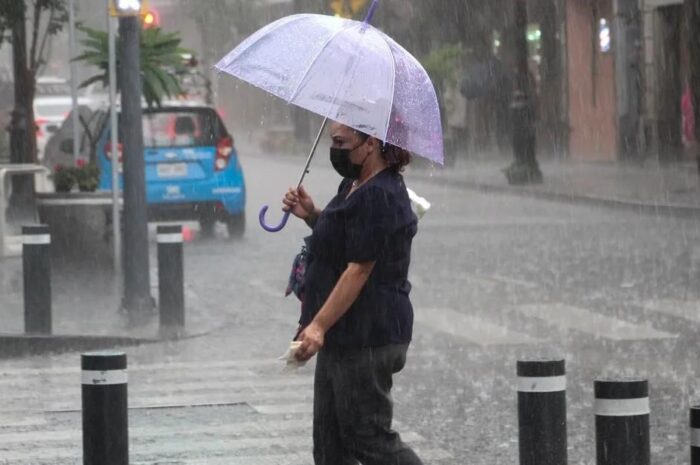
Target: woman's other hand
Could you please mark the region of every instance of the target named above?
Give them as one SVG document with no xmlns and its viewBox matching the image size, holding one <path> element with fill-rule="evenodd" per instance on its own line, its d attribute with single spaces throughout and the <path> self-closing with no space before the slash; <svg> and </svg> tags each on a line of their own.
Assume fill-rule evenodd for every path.
<svg viewBox="0 0 700 465">
<path fill-rule="evenodd" d="M 324 345 L 325 332 L 320 325 L 312 321 L 300 334 L 297 340 L 301 342 L 300 346 L 297 350 L 295 356 L 299 361 L 306 361 L 313 357 Z"/>
<path fill-rule="evenodd" d="M 290 187 L 283 200 L 283 211 L 290 212 L 295 216 L 303 220 L 307 220 L 315 213 L 315 206 L 313 200 L 305 190 L 303 186 L 302 186 L 297 189 Z"/>
</svg>

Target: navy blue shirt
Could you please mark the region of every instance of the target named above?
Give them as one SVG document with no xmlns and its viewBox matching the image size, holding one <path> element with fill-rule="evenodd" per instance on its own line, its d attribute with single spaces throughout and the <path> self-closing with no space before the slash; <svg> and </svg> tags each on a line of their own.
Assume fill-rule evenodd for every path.
<svg viewBox="0 0 700 465">
<path fill-rule="evenodd" d="M 409 296 L 411 286 L 407 278 L 410 261 L 412 240 L 417 231 L 417 219 L 412 210 L 402 175 L 387 168 L 369 180 L 348 197 L 352 182 L 349 178 L 342 181 L 337 194 L 323 211 L 315 223 L 310 242 L 310 257 L 305 277 L 305 291 L 300 322 L 302 326 L 308 325 L 323 305 L 350 262 L 376 262 L 374 269 L 356 300 L 344 315 L 326 334 L 325 345 L 358 348 L 410 342 L 412 335 L 413 311 Z"/>
</svg>

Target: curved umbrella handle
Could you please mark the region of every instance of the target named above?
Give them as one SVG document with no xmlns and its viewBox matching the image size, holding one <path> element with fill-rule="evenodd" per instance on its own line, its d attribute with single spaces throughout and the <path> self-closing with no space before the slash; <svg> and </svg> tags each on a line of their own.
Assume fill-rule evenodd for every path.
<svg viewBox="0 0 700 465">
<path fill-rule="evenodd" d="M 290 216 L 290 211 L 285 212 L 282 220 L 278 226 L 272 227 L 267 225 L 265 221 L 265 215 L 269 208 L 267 205 L 262 207 L 259 214 L 259 222 L 262 228 L 268 232 L 279 232 L 285 227 L 288 220 Z"/>
<path fill-rule="evenodd" d="M 286 225 L 291 213 L 290 211 L 286 211 L 279 225 L 272 227 L 268 226 L 265 221 L 265 216 L 269 208 L 266 204 L 260 211 L 259 216 L 259 222 L 263 229 L 269 232 L 280 232 Z M 324 119 L 314 143 L 308 156 L 303 170 L 297 186 L 298 190 L 301 186 L 304 178 L 308 171 L 310 164 L 320 140 L 322 134 L 329 118 L 327 117 Z"/>
</svg>

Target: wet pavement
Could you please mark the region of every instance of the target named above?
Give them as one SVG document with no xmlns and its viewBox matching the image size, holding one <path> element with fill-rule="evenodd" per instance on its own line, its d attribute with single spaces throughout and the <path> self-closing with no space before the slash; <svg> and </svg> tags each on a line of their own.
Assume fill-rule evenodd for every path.
<svg viewBox="0 0 700 465">
<path fill-rule="evenodd" d="M 510 195 L 491 195 L 411 171 L 407 176 L 409 186 L 434 204 L 419 225 L 411 268 L 416 324 L 407 367 L 395 378 L 396 427 L 429 464 L 517 464 L 516 360 L 537 356 L 565 357 L 568 374 L 569 464 L 595 464 L 593 381 L 598 376 L 641 376 L 650 382 L 652 463 L 686 463 L 690 438 L 686 427 L 688 407 L 699 401 L 697 356 L 700 319 L 700 224 L 694 219 L 674 218 Z M 130 370 L 131 463 L 144 464 L 310 464 L 312 365 L 287 374 L 276 357 L 284 352 L 297 323 L 299 303 L 282 297 L 291 262 L 308 230 L 297 220 L 279 234 L 262 233 L 254 220 L 262 203 L 278 204 L 286 186 L 295 182 L 302 158 L 244 157 L 249 189 L 249 225 L 244 240 L 228 242 L 222 227 L 216 240 L 191 242 L 185 246 L 186 281 L 213 330 L 202 337 L 126 348 Z M 74 464 L 81 463 L 79 353 L 0 361 L 0 464 Z M 337 188 L 337 177 L 320 157 L 305 184 L 321 205 Z M 268 217 L 276 220 L 274 207 Z"/>
<path fill-rule="evenodd" d="M 484 191 L 506 193 L 588 204 L 646 210 L 651 212 L 700 215 L 700 180 L 697 163 L 690 161 L 662 164 L 654 160 L 648 160 L 642 163 L 609 162 L 585 163 L 549 157 L 539 161 L 543 176 L 543 183 L 520 186 L 509 186 L 501 170 L 512 162 L 508 157 L 494 155 L 490 157 L 473 158 L 461 157 L 451 166 L 444 168 L 429 168 L 416 171 L 416 176 L 433 178 Z"/>
</svg>

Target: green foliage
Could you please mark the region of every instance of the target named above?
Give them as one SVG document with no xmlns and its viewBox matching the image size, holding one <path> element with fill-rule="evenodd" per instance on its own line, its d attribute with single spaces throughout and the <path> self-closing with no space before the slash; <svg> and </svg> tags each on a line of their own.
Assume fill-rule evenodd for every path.
<svg viewBox="0 0 700 465">
<path fill-rule="evenodd" d="M 160 28 L 142 29 L 140 37 L 141 72 L 143 87 L 143 96 L 148 106 L 160 106 L 163 99 L 177 96 L 183 93 L 180 81 L 180 74 L 187 70 L 182 55 L 191 54 L 191 51 L 180 46 L 181 40 L 178 33 L 165 33 Z M 86 38 L 82 41 L 86 51 L 75 59 L 96 67 L 100 70 L 99 74 L 93 76 L 81 83 L 80 87 L 86 87 L 95 82 L 100 82 L 105 88 L 109 84 L 108 61 L 108 36 L 106 32 L 85 27 L 79 28 L 86 34 Z M 119 74 L 117 72 L 117 89 L 120 89 Z M 117 38 L 117 47 L 119 47 L 119 38 Z"/>
<path fill-rule="evenodd" d="M 94 192 L 97 188 L 99 184 L 99 169 L 95 163 L 85 163 L 73 169 L 76 182 L 80 191 L 83 192 Z"/>
<path fill-rule="evenodd" d="M 44 54 L 47 38 L 60 32 L 68 21 L 69 17 L 68 4 L 67 0 L 33 0 L 30 4 L 32 8 L 28 9 L 26 0 L 0 0 L 0 46 L 6 41 L 11 41 L 11 31 L 14 24 L 22 18 L 28 16 L 32 18 L 31 26 L 32 46 L 30 51 L 35 54 L 29 58 L 36 68 L 44 64 L 45 58 Z M 43 36 L 39 37 L 41 32 Z"/>
<path fill-rule="evenodd" d="M 65 0 L 36 0 L 35 5 L 35 9 L 49 12 L 48 23 L 46 27 L 46 31 L 48 35 L 54 35 L 61 31 L 69 19 L 68 2 Z"/>
<path fill-rule="evenodd" d="M 73 188 L 76 182 L 75 173 L 74 168 L 68 167 L 61 165 L 57 165 L 54 169 L 53 173 L 50 176 L 54 184 L 55 192 L 70 192 Z"/>
<path fill-rule="evenodd" d="M 73 167 L 61 165 L 56 166 L 51 176 L 56 192 L 71 192 L 76 183 L 81 192 L 94 192 L 97 188 L 99 184 L 99 169 L 95 163 L 88 163 L 81 162 L 77 166 Z"/>
<path fill-rule="evenodd" d="M 0 0 L 0 46 L 4 42 L 10 39 L 9 35 L 13 25 L 23 15 L 26 8 L 24 1 L 12 0 Z"/>
</svg>

